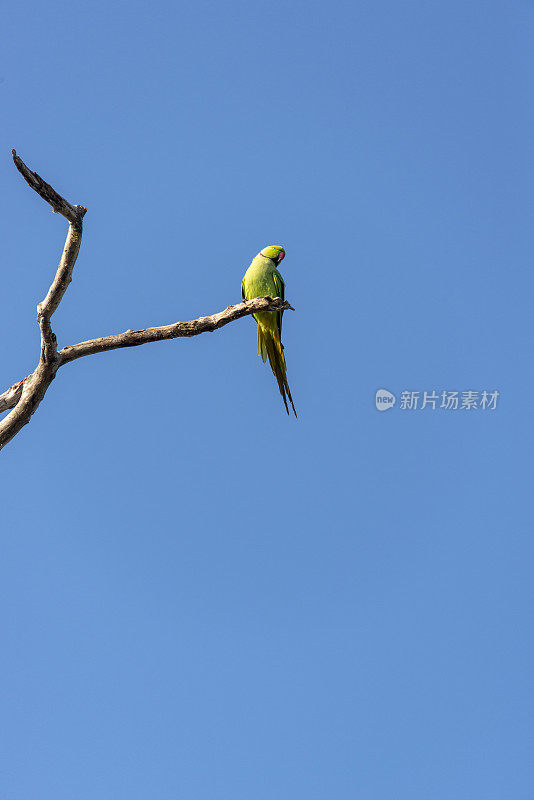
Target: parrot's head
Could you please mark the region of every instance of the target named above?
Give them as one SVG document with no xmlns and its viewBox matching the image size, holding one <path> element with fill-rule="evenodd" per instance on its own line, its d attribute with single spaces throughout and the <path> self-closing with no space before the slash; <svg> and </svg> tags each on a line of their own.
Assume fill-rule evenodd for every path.
<svg viewBox="0 0 534 800">
<path fill-rule="evenodd" d="M 276 246 L 272 245 L 264 248 L 260 251 L 260 255 L 272 260 L 278 265 L 282 261 L 285 256 L 285 252 L 284 248 L 280 246 Z"/>
</svg>

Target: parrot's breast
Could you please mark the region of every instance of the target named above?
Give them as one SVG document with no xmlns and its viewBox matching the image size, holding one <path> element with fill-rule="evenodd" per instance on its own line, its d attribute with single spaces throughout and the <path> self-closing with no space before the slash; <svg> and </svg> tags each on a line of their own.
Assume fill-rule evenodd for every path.
<svg viewBox="0 0 534 800">
<path fill-rule="evenodd" d="M 273 274 L 275 268 L 273 262 L 269 259 L 256 257 L 245 274 L 244 279 L 244 284 L 245 296 L 247 300 L 257 297 L 267 296 L 274 297 L 278 296 Z"/>
<path fill-rule="evenodd" d="M 245 298 L 248 300 L 258 297 L 269 296 L 273 298 L 278 296 L 278 291 L 273 277 L 274 267 L 272 260 L 257 256 L 253 261 L 244 276 L 244 284 Z M 261 312 L 253 315 L 257 323 L 263 328 L 273 331 L 277 330 L 277 312 Z"/>
</svg>

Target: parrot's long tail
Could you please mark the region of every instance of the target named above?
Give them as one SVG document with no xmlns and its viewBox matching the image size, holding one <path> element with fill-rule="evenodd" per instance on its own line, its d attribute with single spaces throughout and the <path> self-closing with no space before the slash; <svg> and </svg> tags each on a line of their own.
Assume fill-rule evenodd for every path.
<svg viewBox="0 0 534 800">
<path fill-rule="evenodd" d="M 273 373 L 277 381 L 280 393 L 284 402 L 287 414 L 289 411 L 286 395 L 290 402 L 296 418 L 297 417 L 286 375 L 286 364 L 282 345 L 278 333 L 274 333 L 258 324 L 258 354 L 262 357 L 263 363 L 268 358 Z"/>
</svg>

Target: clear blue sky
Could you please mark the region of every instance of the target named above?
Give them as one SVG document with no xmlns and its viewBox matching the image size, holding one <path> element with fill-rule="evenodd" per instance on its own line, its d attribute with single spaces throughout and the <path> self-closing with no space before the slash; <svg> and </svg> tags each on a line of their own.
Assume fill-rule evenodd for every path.
<svg viewBox="0 0 534 800">
<path fill-rule="evenodd" d="M 60 344 L 213 313 L 240 299 L 240 279 L 253 256 L 266 244 L 284 244 L 286 295 L 296 310 L 283 321 L 288 374 L 300 419 L 287 418 L 270 371 L 257 357 L 255 325 L 247 318 L 211 334 L 87 358 L 62 369 L 30 425 L 1 453 L 1 799 L 9 800 L 453 800 L 531 798 L 534 792 L 532 398 L 534 4 L 530 0 L 334 2 L 52 2 L 3 5 L 0 61 L 2 222 L 1 390 L 32 370 L 39 351 L 34 309 L 50 285 L 67 227 L 24 183 L 11 163 L 11 147 L 72 202 L 87 205 L 84 240 L 71 286 L 53 321 Z M 500 391 L 496 410 L 375 410 L 378 388 L 393 391 Z"/>
</svg>

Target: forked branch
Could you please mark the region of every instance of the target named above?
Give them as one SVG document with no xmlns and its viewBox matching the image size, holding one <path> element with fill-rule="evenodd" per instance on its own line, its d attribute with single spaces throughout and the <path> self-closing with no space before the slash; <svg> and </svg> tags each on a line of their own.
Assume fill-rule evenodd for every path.
<svg viewBox="0 0 534 800">
<path fill-rule="evenodd" d="M 79 358 L 115 349 L 138 346 L 146 343 L 183 337 L 188 337 L 215 330 L 239 318 L 261 311 L 293 309 L 290 304 L 280 298 L 261 297 L 231 306 L 216 314 L 192 320 L 159 327 L 127 331 L 120 334 L 102 337 L 57 349 L 56 337 L 52 329 L 51 318 L 58 307 L 72 279 L 72 274 L 82 239 L 82 221 L 87 209 L 79 205 L 72 205 L 60 195 L 36 173 L 31 171 L 13 149 L 13 162 L 28 184 L 52 207 L 53 211 L 61 214 L 69 221 L 69 227 L 65 245 L 56 274 L 45 298 L 37 307 L 37 319 L 41 334 L 41 349 L 39 361 L 33 373 L 14 384 L 0 395 L 0 412 L 12 410 L 0 423 L 0 449 L 4 447 L 30 420 L 60 367 Z"/>
</svg>

